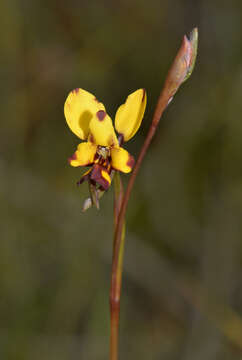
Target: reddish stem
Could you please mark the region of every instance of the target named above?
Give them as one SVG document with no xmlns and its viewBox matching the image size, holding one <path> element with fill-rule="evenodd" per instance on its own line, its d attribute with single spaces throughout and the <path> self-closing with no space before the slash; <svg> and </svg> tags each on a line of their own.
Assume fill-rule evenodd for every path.
<svg viewBox="0 0 242 360">
<path fill-rule="evenodd" d="M 122 276 L 123 252 L 124 242 L 124 231 L 121 237 L 121 243 L 123 240 L 123 247 L 122 244 L 117 248 L 116 243 L 114 238 L 113 247 L 112 272 L 111 277 L 110 300 L 110 315 L 111 319 L 110 340 L 110 360 L 118 360 L 118 349 L 119 327 L 120 301 L 121 288 Z M 120 176 L 117 172 L 114 177 L 114 215 L 114 229 L 116 228 L 119 214 L 123 197 L 123 187 Z"/>
<path fill-rule="evenodd" d="M 156 106 L 151 125 L 143 145 L 140 152 L 129 181 L 126 191 L 124 195 L 119 214 L 114 238 L 116 248 L 114 256 L 114 269 L 118 266 L 118 254 L 121 241 L 122 230 L 126 211 L 131 192 L 138 172 L 144 157 L 152 140 L 162 115 L 164 111 L 181 85 L 190 75 L 195 62 L 197 49 L 197 30 L 195 27 L 191 34 L 191 40 L 184 36 L 181 46 L 170 68 Z"/>
<path fill-rule="evenodd" d="M 117 197 L 115 208 L 115 229 L 112 268 L 112 277 L 110 295 L 111 327 L 110 358 L 112 360 L 118 360 L 118 333 L 119 321 L 120 299 L 122 275 L 123 250 L 124 240 L 124 221 L 128 203 L 134 183 L 144 157 L 155 133 L 163 112 L 171 101 L 176 92 L 182 83 L 190 76 L 195 63 L 197 47 L 197 29 L 194 29 L 189 40 L 184 36 L 182 44 L 175 58 L 166 78 L 163 88 L 158 99 L 150 128 L 140 152 L 129 181 L 125 194 L 123 195 L 123 188 L 122 191 L 122 195 Z"/>
</svg>

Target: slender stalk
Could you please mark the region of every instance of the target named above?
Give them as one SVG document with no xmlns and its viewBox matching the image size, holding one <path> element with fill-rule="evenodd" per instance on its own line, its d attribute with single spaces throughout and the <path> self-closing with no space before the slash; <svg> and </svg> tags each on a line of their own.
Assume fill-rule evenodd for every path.
<svg viewBox="0 0 242 360">
<path fill-rule="evenodd" d="M 164 111 L 171 101 L 182 83 L 188 79 L 191 74 L 194 67 L 197 52 L 198 34 L 197 27 L 191 32 L 189 40 L 185 35 L 182 44 L 174 60 L 166 78 L 164 85 L 159 97 L 152 120 L 152 122 L 145 140 L 140 152 L 129 181 L 121 206 L 118 217 L 117 225 L 115 231 L 114 239 L 117 249 L 117 253 L 121 245 L 122 231 L 129 198 L 137 175 L 145 155 L 151 142 Z"/>
<path fill-rule="evenodd" d="M 195 62 L 197 50 L 197 43 L 198 37 L 197 28 L 192 31 L 189 41 L 185 35 L 182 44 L 170 69 L 161 92 L 156 106 L 151 125 L 130 178 L 125 194 L 123 196 L 123 189 L 119 175 L 115 175 L 114 183 L 115 191 L 114 222 L 115 228 L 113 248 L 112 270 L 112 274 L 110 294 L 111 332 L 110 345 L 110 360 L 118 360 L 118 342 L 119 324 L 120 300 L 122 276 L 123 258 L 125 235 L 125 216 L 128 203 L 135 180 L 147 150 L 155 133 L 163 112 L 171 101 L 176 92 L 182 83 L 191 75 Z"/>
<path fill-rule="evenodd" d="M 110 360 L 118 360 L 118 349 L 119 327 L 120 301 L 121 289 L 122 277 L 123 259 L 125 236 L 125 224 L 123 224 L 122 229 L 121 240 L 119 248 L 114 240 L 113 245 L 112 273 L 111 277 L 110 300 L 110 318 L 111 322 L 110 331 Z M 123 198 L 123 186 L 120 177 L 119 173 L 115 173 L 114 180 L 114 229 L 117 225 L 118 216 Z"/>
</svg>

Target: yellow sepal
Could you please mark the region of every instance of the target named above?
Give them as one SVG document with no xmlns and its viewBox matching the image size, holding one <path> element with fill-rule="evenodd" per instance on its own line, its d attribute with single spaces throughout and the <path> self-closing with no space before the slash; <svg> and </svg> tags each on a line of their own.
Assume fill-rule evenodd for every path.
<svg viewBox="0 0 242 360">
<path fill-rule="evenodd" d="M 92 142 L 97 145 L 110 147 L 111 146 L 116 146 L 118 145 L 118 141 L 113 127 L 112 121 L 108 114 L 103 110 L 98 110 L 100 111 L 96 112 L 92 119 L 91 119 L 89 127 L 90 127 L 89 141 Z"/>
<path fill-rule="evenodd" d="M 73 133 L 83 140 L 86 140 L 89 134 L 89 125 L 90 121 L 94 114 L 100 110 L 105 110 L 104 105 L 97 100 L 94 95 L 82 89 L 78 88 L 69 93 L 64 106 L 64 112 L 67 123 Z"/>
<path fill-rule="evenodd" d="M 69 160 L 70 165 L 75 167 L 80 166 L 86 166 L 92 164 L 94 161 L 94 157 L 96 153 L 97 149 L 97 147 L 96 145 L 89 142 L 83 142 L 78 145 L 77 150 Z"/>
<path fill-rule="evenodd" d="M 139 89 L 128 96 L 125 103 L 121 105 L 118 109 L 116 113 L 115 120 L 115 128 L 117 132 L 123 136 L 124 141 L 127 141 L 135 135 L 139 128 L 143 118 L 146 106 L 147 99 L 146 95 L 146 91 L 143 89 Z"/>
<path fill-rule="evenodd" d="M 124 149 L 120 147 L 115 147 L 111 149 L 111 165 L 114 169 L 125 173 L 129 173 L 132 169 L 134 165 L 135 161 L 133 157 Z"/>
</svg>

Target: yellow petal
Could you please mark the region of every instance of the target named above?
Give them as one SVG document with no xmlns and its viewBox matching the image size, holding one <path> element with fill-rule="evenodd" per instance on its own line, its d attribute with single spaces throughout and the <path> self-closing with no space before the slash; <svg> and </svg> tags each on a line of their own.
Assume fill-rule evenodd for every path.
<svg viewBox="0 0 242 360">
<path fill-rule="evenodd" d="M 92 164 L 94 161 L 94 157 L 96 153 L 97 149 L 97 147 L 96 145 L 89 142 L 84 142 L 80 144 L 79 144 L 76 151 L 71 158 L 68 159 L 70 164 L 71 165 L 75 167 L 80 166 L 86 166 Z"/>
<path fill-rule="evenodd" d="M 134 165 L 135 161 L 133 157 L 124 149 L 120 147 L 115 147 L 111 149 L 111 165 L 114 169 L 125 173 L 129 173 L 132 169 Z"/>
<path fill-rule="evenodd" d="M 99 110 L 105 110 L 104 105 L 97 100 L 94 95 L 82 89 L 78 88 L 69 93 L 64 106 L 64 112 L 67 123 L 73 133 L 83 140 L 87 139 L 89 132 L 89 124 L 91 119 L 95 113 Z"/>
<path fill-rule="evenodd" d="M 99 110 L 93 117 L 90 122 L 90 126 L 89 124 L 90 130 L 89 141 L 90 141 L 97 145 L 106 146 L 118 146 L 118 142 L 113 126 L 112 121 L 108 114 L 103 110 Z"/>
<path fill-rule="evenodd" d="M 144 115 L 147 100 L 146 93 L 145 89 L 139 89 L 128 96 L 125 103 L 120 106 L 117 111 L 115 118 L 115 128 L 119 134 L 123 136 L 124 141 L 128 141 L 129 139 L 133 137 L 139 128 Z"/>
</svg>

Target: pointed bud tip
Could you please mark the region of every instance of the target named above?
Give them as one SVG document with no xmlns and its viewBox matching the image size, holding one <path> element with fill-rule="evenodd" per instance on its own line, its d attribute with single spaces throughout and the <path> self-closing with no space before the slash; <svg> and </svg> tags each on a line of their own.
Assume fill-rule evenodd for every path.
<svg viewBox="0 0 242 360">
<path fill-rule="evenodd" d="M 190 33 L 189 38 L 190 41 L 193 41 L 193 39 L 197 41 L 198 39 L 198 29 L 196 26 L 195 29 L 194 27 Z"/>
<path fill-rule="evenodd" d="M 195 64 L 197 55 L 198 41 L 198 29 L 196 26 L 191 32 L 189 36 L 189 40 L 190 46 L 191 48 L 189 65 L 187 70 L 187 74 L 184 80 L 185 81 L 190 77 L 193 71 Z"/>
</svg>

